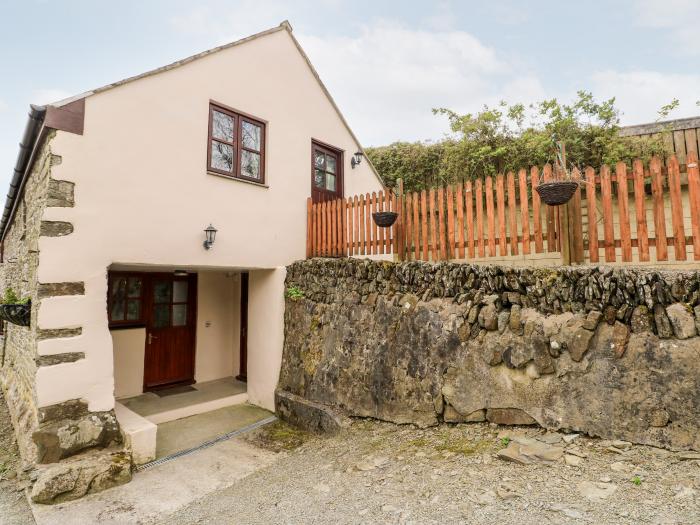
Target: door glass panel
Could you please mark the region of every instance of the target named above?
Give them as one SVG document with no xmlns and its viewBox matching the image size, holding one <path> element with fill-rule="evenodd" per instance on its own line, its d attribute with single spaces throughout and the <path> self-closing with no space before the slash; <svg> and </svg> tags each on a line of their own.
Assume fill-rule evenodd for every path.
<svg viewBox="0 0 700 525">
<path fill-rule="evenodd" d="M 155 304 L 154 307 L 154 315 L 153 324 L 154 328 L 159 328 L 168 327 L 170 324 L 170 304 Z"/>
<path fill-rule="evenodd" d="M 246 150 L 241 150 L 241 176 L 257 179 L 260 179 L 260 155 L 257 153 L 250 152 Z"/>
<path fill-rule="evenodd" d="M 336 171 L 336 158 L 330 155 L 326 155 L 326 166 L 327 164 L 326 171 L 327 171 L 331 173 L 335 173 Z"/>
<path fill-rule="evenodd" d="M 212 140 L 211 149 L 211 167 L 215 169 L 231 172 L 233 168 L 233 162 L 234 150 L 231 145 L 225 144 Z"/>
<path fill-rule="evenodd" d="M 142 282 L 140 278 L 136 277 L 130 277 L 128 280 L 127 294 L 129 298 L 137 297 L 141 297 L 141 290 Z"/>
<path fill-rule="evenodd" d="M 120 320 L 124 320 L 124 301 L 115 301 L 112 305 L 110 314 L 111 320 L 116 321 Z"/>
<path fill-rule="evenodd" d="M 120 277 L 112 280 L 110 318 L 113 320 L 124 320 L 124 301 L 126 293 L 126 286 L 127 282 L 126 278 Z"/>
<path fill-rule="evenodd" d="M 315 186 L 320 188 L 324 188 L 324 173 L 322 170 L 316 169 L 315 171 L 314 180 L 314 184 Z"/>
<path fill-rule="evenodd" d="M 155 303 L 169 303 L 171 300 L 171 281 L 156 281 L 153 288 L 154 300 Z"/>
<path fill-rule="evenodd" d="M 230 116 L 215 110 L 213 112 L 212 137 L 220 139 L 229 142 L 233 142 L 234 132 L 233 134 L 234 124 L 234 119 Z"/>
<path fill-rule="evenodd" d="M 127 314 L 126 316 L 127 320 L 139 320 L 141 316 L 140 311 L 141 306 L 140 299 L 130 299 L 127 304 Z"/>
<path fill-rule="evenodd" d="M 326 189 L 331 191 L 335 191 L 336 189 L 336 179 L 335 175 L 328 173 L 326 175 Z"/>
<path fill-rule="evenodd" d="M 188 293 L 188 281 L 173 281 L 173 302 L 186 302 Z"/>
<path fill-rule="evenodd" d="M 173 306 L 173 317 L 172 326 L 185 326 L 187 323 L 187 304 L 177 304 Z"/>
<path fill-rule="evenodd" d="M 261 127 L 246 121 L 242 121 L 241 128 L 242 126 L 242 136 L 241 134 L 242 142 L 244 147 L 258 151 L 261 149 Z"/>
</svg>

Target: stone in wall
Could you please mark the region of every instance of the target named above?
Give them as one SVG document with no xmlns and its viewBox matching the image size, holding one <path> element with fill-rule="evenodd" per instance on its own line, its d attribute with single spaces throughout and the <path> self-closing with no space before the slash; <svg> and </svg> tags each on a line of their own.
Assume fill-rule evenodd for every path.
<svg viewBox="0 0 700 525">
<path fill-rule="evenodd" d="M 700 305 L 700 273 L 597 267 L 533 269 L 446 263 L 392 263 L 350 259 L 334 260 L 314 259 L 289 266 L 286 284 L 303 290 L 304 299 L 287 299 L 284 351 L 279 390 L 350 415 L 425 426 L 444 421 L 486 420 L 516 424 L 536 423 L 550 429 L 566 428 L 599 436 L 680 449 L 700 449 L 700 338 L 696 334 L 694 308 Z"/>
</svg>

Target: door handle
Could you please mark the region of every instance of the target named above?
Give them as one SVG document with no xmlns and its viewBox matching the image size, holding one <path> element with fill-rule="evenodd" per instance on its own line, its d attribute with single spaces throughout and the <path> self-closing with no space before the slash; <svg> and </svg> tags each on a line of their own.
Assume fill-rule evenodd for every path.
<svg viewBox="0 0 700 525">
<path fill-rule="evenodd" d="M 153 340 L 156 339 L 157 339 L 157 337 L 152 335 L 153 334 L 149 332 L 148 337 L 148 345 L 151 345 Z"/>
</svg>

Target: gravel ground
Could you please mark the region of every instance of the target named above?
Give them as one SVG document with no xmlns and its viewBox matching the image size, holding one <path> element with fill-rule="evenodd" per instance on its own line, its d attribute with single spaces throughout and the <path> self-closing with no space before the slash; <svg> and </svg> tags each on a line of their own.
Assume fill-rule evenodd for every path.
<svg viewBox="0 0 700 525">
<path fill-rule="evenodd" d="M 495 427 L 487 424 L 447 425 L 424 430 L 372 421 L 359 421 L 340 436 L 307 438 L 298 448 L 278 426 L 271 438 L 270 431 L 247 438 L 269 449 L 278 438 L 283 441 L 278 461 L 221 491 L 210 494 L 159 522 L 165 524 L 226 523 L 240 524 L 439 523 L 493 524 L 498 523 L 540 524 L 559 523 L 630 524 L 700 524 L 700 454 L 667 452 L 659 449 L 561 434 L 552 434 L 532 428 Z M 500 459 L 498 452 L 523 437 L 535 438 L 545 446 L 565 448 L 565 454 L 551 465 L 538 462 L 525 465 Z"/>
<path fill-rule="evenodd" d="M 0 524 L 5 525 L 24 525 L 29 524 L 34 525 L 34 520 L 24 492 L 27 482 L 23 480 L 23 474 L 10 417 L 3 397 L 0 392 Z"/>
</svg>

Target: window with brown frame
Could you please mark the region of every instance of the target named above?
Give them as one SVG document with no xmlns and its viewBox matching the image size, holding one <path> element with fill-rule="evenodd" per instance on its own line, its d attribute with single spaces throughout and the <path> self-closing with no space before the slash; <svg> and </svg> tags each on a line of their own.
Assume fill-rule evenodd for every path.
<svg viewBox="0 0 700 525">
<path fill-rule="evenodd" d="M 265 162 L 265 123 L 247 115 L 239 113 L 217 104 L 211 103 L 209 111 L 208 158 L 208 170 L 218 174 L 264 184 L 265 177 L 264 170 Z"/>
<path fill-rule="evenodd" d="M 122 273 L 110 273 L 108 285 L 108 314 L 110 326 L 126 326 L 143 324 L 144 320 L 143 305 L 143 299 L 144 289 L 142 276 L 138 274 Z"/>
</svg>

